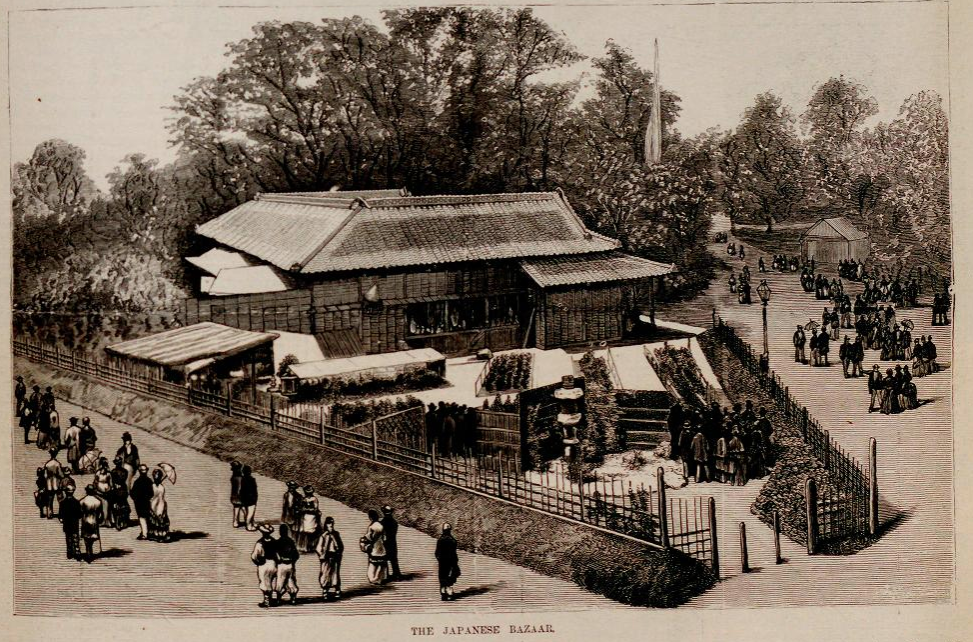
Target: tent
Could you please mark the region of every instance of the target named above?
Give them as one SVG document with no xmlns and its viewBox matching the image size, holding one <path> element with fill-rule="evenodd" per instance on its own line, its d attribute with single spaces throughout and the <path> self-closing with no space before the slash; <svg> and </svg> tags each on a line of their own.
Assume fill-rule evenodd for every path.
<svg viewBox="0 0 973 642">
<path fill-rule="evenodd" d="M 850 221 L 846 217 L 822 218 L 801 236 L 801 254 L 804 261 L 812 258 L 819 263 L 836 263 L 843 260 L 855 259 L 857 261 L 864 261 L 870 253 L 870 242 L 867 234 L 860 230 Z"/>
</svg>

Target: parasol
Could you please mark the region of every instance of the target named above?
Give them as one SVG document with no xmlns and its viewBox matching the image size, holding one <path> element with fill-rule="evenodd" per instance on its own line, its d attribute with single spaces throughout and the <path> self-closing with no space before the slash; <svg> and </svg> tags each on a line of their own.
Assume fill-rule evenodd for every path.
<svg viewBox="0 0 973 642">
<path fill-rule="evenodd" d="M 911 332 L 915 327 L 915 325 L 913 321 L 908 319 L 902 322 L 902 326 Z"/>
<path fill-rule="evenodd" d="M 818 322 L 812 319 L 804 326 L 805 331 L 806 330 L 812 330 L 816 329 L 821 326 Z"/>
<path fill-rule="evenodd" d="M 172 484 L 176 483 L 177 476 L 175 468 L 170 464 L 162 462 L 156 465 L 163 471 L 165 476 Z"/>
</svg>

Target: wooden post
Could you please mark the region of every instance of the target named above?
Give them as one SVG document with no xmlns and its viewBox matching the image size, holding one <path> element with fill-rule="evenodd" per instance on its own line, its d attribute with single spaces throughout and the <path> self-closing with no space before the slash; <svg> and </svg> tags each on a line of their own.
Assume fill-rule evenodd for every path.
<svg viewBox="0 0 973 642">
<path fill-rule="evenodd" d="M 502 459 L 502 451 L 498 451 L 497 458 L 497 491 L 498 497 L 503 497 L 503 482 Z"/>
<path fill-rule="evenodd" d="M 805 406 L 803 409 L 802 427 L 802 431 L 803 437 L 806 441 L 808 435 L 808 431 L 809 417 L 808 411 Z"/>
<path fill-rule="evenodd" d="M 325 412 L 322 406 L 319 413 L 319 434 L 320 444 L 324 445 L 326 442 Z"/>
<path fill-rule="evenodd" d="M 715 499 L 710 496 L 708 501 L 709 515 L 709 525 L 712 551 L 711 556 L 713 572 L 718 580 L 720 577 L 719 551 L 718 542 L 718 528 Z"/>
<path fill-rule="evenodd" d="M 373 459 L 378 460 L 378 446 L 377 423 L 374 419 L 371 422 L 372 449 Z"/>
<path fill-rule="evenodd" d="M 658 510 L 660 523 L 661 541 L 663 547 L 669 548 L 670 544 L 667 506 L 665 485 L 664 480 L 664 470 L 661 466 L 657 468 Z"/>
<path fill-rule="evenodd" d="M 824 468 L 829 471 L 830 468 L 830 446 L 831 442 L 830 440 L 829 431 L 825 429 L 824 434 L 824 440 L 825 444 L 823 462 Z"/>
<path fill-rule="evenodd" d="M 277 430 L 276 421 L 276 408 L 275 395 L 271 393 L 270 398 L 269 417 L 270 423 L 270 427 L 272 431 Z"/>
<path fill-rule="evenodd" d="M 430 457 L 431 467 L 431 477 L 435 479 L 436 477 L 436 444 L 432 442 L 431 447 L 431 453 Z"/>
<path fill-rule="evenodd" d="M 579 469 L 578 489 L 579 497 L 579 505 L 580 521 L 585 522 L 584 507 L 584 471 L 582 465 Z"/>
<path fill-rule="evenodd" d="M 791 410 L 790 403 L 789 386 L 784 386 L 784 409 L 785 415 L 789 416 L 791 414 L 790 411 Z"/>
<path fill-rule="evenodd" d="M 870 447 L 869 454 L 869 534 L 873 536 L 877 533 L 879 524 L 878 501 L 877 464 L 877 443 L 875 438 L 870 438 L 869 443 Z"/>
<path fill-rule="evenodd" d="M 775 550 L 775 564 L 783 564 L 783 559 L 781 554 L 780 535 L 780 517 L 779 512 L 775 510 L 773 514 L 773 527 Z"/>
<path fill-rule="evenodd" d="M 226 412 L 227 416 L 232 416 L 232 381 L 227 381 L 225 386 L 226 402 Z"/>
<path fill-rule="evenodd" d="M 741 553 L 741 569 L 743 573 L 748 573 L 750 570 L 749 566 L 748 553 L 745 523 L 741 521 L 739 525 L 740 549 Z"/>
<path fill-rule="evenodd" d="M 814 555 L 817 550 L 818 524 L 817 521 L 817 491 L 815 479 L 809 477 L 806 482 L 805 494 L 806 504 L 807 532 L 807 549 L 809 555 Z"/>
</svg>

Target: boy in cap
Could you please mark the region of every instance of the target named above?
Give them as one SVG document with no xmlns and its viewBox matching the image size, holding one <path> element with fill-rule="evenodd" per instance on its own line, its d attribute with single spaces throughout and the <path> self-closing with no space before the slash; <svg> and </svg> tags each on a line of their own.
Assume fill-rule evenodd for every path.
<svg viewBox="0 0 973 642">
<path fill-rule="evenodd" d="M 258 585 L 263 595 L 263 601 L 260 606 L 270 608 L 277 574 L 276 551 L 276 542 L 272 536 L 274 529 L 270 524 L 260 524 L 257 529 L 261 534 L 253 549 L 251 560 L 257 568 Z"/>
<path fill-rule="evenodd" d="M 287 593 L 290 603 L 295 604 L 299 588 L 296 582 L 296 563 L 299 559 L 300 554 L 294 541 L 289 535 L 290 529 L 287 524 L 282 524 L 279 529 L 279 537 L 275 543 L 276 553 L 276 578 L 275 587 L 278 603 L 282 602 L 284 593 Z"/>
</svg>

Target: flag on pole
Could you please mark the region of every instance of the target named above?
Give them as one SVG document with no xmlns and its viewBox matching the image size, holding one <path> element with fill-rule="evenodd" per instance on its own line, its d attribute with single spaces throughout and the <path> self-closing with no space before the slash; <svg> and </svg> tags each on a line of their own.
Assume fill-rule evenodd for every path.
<svg viewBox="0 0 973 642">
<path fill-rule="evenodd" d="M 659 55 L 658 40 L 656 39 L 654 45 L 654 64 L 651 111 L 645 139 L 645 155 L 646 163 L 650 165 L 658 164 L 661 160 L 662 144 L 661 94 L 660 86 Z"/>
</svg>

